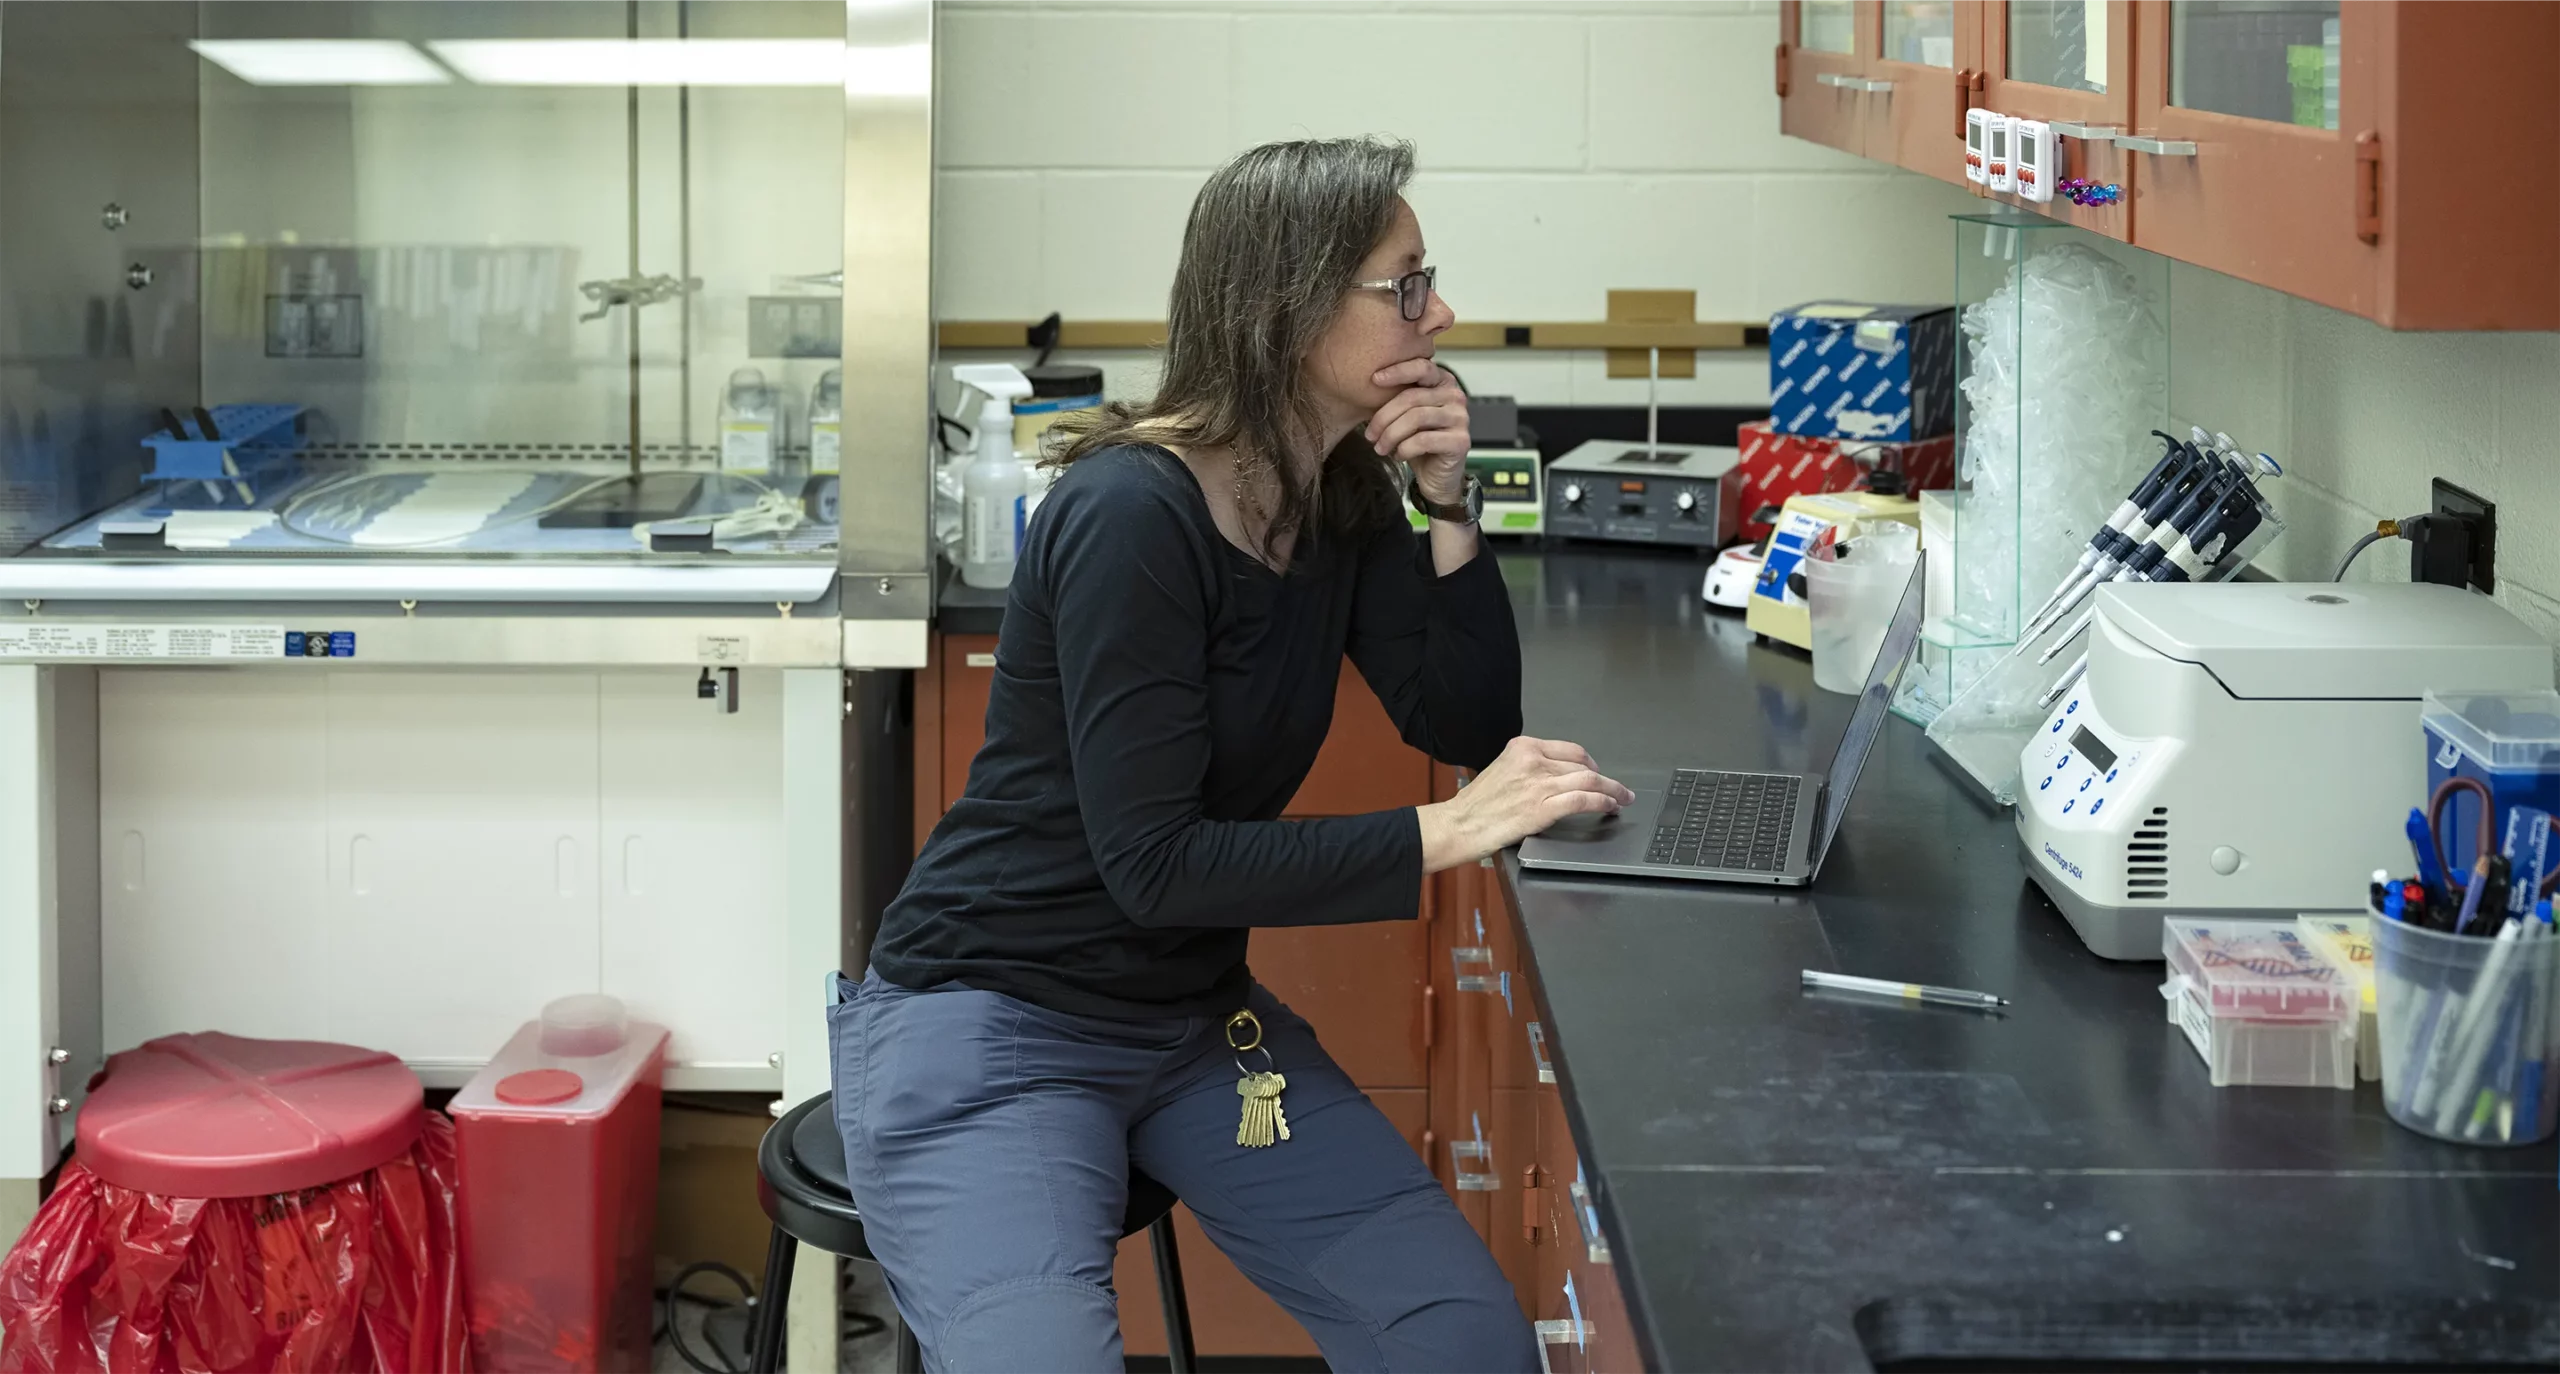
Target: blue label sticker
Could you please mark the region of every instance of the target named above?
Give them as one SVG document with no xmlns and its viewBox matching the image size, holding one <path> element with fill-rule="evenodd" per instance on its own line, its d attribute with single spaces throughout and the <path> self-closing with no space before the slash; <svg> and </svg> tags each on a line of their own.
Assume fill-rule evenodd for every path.
<svg viewBox="0 0 2560 1374">
<path fill-rule="evenodd" d="M 305 653 L 306 634 L 299 631 L 288 631 L 285 636 L 284 654 L 288 657 L 302 657 Z"/>
<path fill-rule="evenodd" d="M 356 652 L 356 636 L 354 632 L 331 632 L 328 636 L 328 656 L 336 658 L 353 658 Z"/>
</svg>

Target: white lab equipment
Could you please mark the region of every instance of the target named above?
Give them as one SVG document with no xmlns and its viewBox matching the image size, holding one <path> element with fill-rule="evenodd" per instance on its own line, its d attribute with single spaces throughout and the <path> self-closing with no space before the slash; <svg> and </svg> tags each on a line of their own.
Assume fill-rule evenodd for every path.
<svg viewBox="0 0 2560 1374">
<path fill-rule="evenodd" d="M 2012 177 L 2017 195 L 2030 202 L 2050 202 L 2054 195 L 2054 184 L 2059 177 L 2058 142 L 2051 125 L 2043 121 L 2018 118 L 2011 125 Z"/>
<path fill-rule="evenodd" d="M 962 475 L 961 576 L 966 585 L 988 589 L 1009 585 L 1025 513 L 1028 484 L 1025 469 L 1014 450 L 1011 402 L 1032 395 L 1031 382 L 1020 369 L 1008 364 L 970 364 L 953 368 L 954 379 L 982 396 L 974 424 L 974 456 Z"/>
<path fill-rule="evenodd" d="M 743 476 L 760 477 L 775 472 L 782 421 L 779 391 L 768 383 L 761 370 L 751 366 L 734 370 L 724 390 L 720 410 L 720 464 L 723 471 Z"/>
<path fill-rule="evenodd" d="M 2010 154 L 2017 120 L 2009 116 L 1991 112 L 1986 120 L 1987 164 L 1986 186 L 1994 192 L 2012 192 L 2017 188 Z"/>
<path fill-rule="evenodd" d="M 1988 183 L 1988 165 L 1989 122 L 1995 117 L 1988 109 L 1970 108 L 1965 112 L 1965 167 L 1967 180 L 1977 184 Z"/>
<path fill-rule="evenodd" d="M 2426 785 L 2418 700 L 2431 687 L 2502 691 L 2550 684 L 2550 646 L 2490 598 L 2439 585 L 2230 582 L 2109 584 L 2098 589 L 2088 668 L 2022 748 L 2017 822 L 2026 868 L 2093 951 L 2114 960 L 2160 958 L 2163 917 L 2200 915 L 2290 920 L 2299 913 L 2363 910 L 2369 873 L 2406 860 L 2405 815 Z"/>
</svg>

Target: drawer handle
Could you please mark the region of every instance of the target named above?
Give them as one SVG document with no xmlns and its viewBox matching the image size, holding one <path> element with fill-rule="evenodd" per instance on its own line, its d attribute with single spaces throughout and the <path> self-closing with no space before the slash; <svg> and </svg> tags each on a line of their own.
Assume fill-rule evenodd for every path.
<svg viewBox="0 0 2560 1374">
<path fill-rule="evenodd" d="M 1471 1114 L 1474 1136 L 1472 1140 L 1452 1141 L 1450 1146 L 1455 1184 L 1459 1191 L 1499 1191 L 1499 1177 L 1495 1169 L 1492 1146 L 1484 1138 L 1480 1114 Z"/>
<path fill-rule="evenodd" d="M 964 659 L 965 666 L 971 668 L 992 668 L 996 666 L 996 655 L 991 652 L 968 652 Z"/>
<path fill-rule="evenodd" d="M 1895 82 L 1887 80 L 1864 79 L 1851 83 L 1855 88 L 1870 94 L 1890 94 L 1894 89 Z"/>
<path fill-rule="evenodd" d="M 2094 125 L 2071 121 L 2052 121 L 2049 126 L 2057 135 L 2092 141 L 2115 141 L 2122 131 L 2115 125 Z"/>
<path fill-rule="evenodd" d="M 1588 1260 L 1596 1264 L 1609 1264 L 1613 1261 L 1606 1239 L 1599 1226 L 1597 1215 L 1581 1165 L 1577 1161 L 1577 1178 L 1567 1189 Z"/>
<path fill-rule="evenodd" d="M 1816 84 L 1838 88 L 1846 88 L 1851 86 L 1854 79 L 1840 74 L 1832 73 L 1818 73 L 1815 77 Z"/>
<path fill-rule="evenodd" d="M 2113 141 L 2118 148 L 2159 156 L 2190 157 L 2197 155 L 2198 146 L 2194 141 L 2178 140 L 2166 140 L 2154 137 L 2125 134 L 2114 135 Z"/>
<path fill-rule="evenodd" d="M 1535 1021 L 1527 1023 L 1527 1035 L 1536 1072 L 1536 1080 L 1541 1084 L 1554 1084 L 1558 1081 L 1556 1072 L 1548 1053 L 1542 1023 Z"/>
<path fill-rule="evenodd" d="M 1577 1320 L 1559 1319 L 1534 1322 L 1541 1374 L 1553 1374 L 1547 1351 L 1549 1347 L 1569 1342 L 1586 1349 L 1591 1332 L 1587 1325 Z"/>
<path fill-rule="evenodd" d="M 1501 981 L 1493 974 L 1494 954 L 1490 946 L 1454 946 L 1451 951 L 1455 990 L 1462 992 L 1497 993 L 1503 991 Z"/>
</svg>

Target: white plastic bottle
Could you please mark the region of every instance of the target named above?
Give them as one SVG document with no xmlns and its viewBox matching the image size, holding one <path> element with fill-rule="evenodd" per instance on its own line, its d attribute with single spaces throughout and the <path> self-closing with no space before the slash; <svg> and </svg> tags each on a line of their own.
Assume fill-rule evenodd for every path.
<svg viewBox="0 0 2560 1374">
<path fill-rule="evenodd" d="M 974 457 L 962 473 L 961 579 L 969 586 L 988 589 L 1007 587 L 1013 573 L 1020 534 L 1026 515 L 1026 471 L 1014 450 L 1011 401 L 1031 395 L 1030 381 L 1011 364 L 976 364 L 954 367 L 954 378 L 984 397 L 973 425 Z"/>
<path fill-rule="evenodd" d="M 841 368 L 831 368 L 822 374 L 812 391 L 809 408 L 809 439 L 810 471 L 812 476 L 831 476 L 841 473 L 842 374 Z"/>
<path fill-rule="evenodd" d="M 731 374 L 720 407 L 720 466 L 724 472 L 761 479 L 774 472 L 782 422 L 778 391 L 767 383 L 760 369 L 742 366 Z"/>
</svg>

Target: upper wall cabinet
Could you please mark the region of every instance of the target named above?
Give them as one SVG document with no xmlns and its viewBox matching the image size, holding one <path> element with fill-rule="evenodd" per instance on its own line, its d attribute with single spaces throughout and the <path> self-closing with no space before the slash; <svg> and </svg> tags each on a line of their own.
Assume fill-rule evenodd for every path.
<svg viewBox="0 0 2560 1374">
<path fill-rule="evenodd" d="M 2543 175 L 2560 140 L 2560 88 L 2548 70 L 2560 57 L 2559 0 L 1805 0 L 1782 5 L 1777 71 L 1782 131 L 1950 181 L 1964 182 L 1963 122 L 1969 106 L 2052 124 L 2059 134 L 2057 174 L 2121 188 L 2113 205 L 2030 204 L 1974 186 L 1974 191 L 2170 256 L 2404 329 L 2560 329 L 2560 178 Z"/>
</svg>

